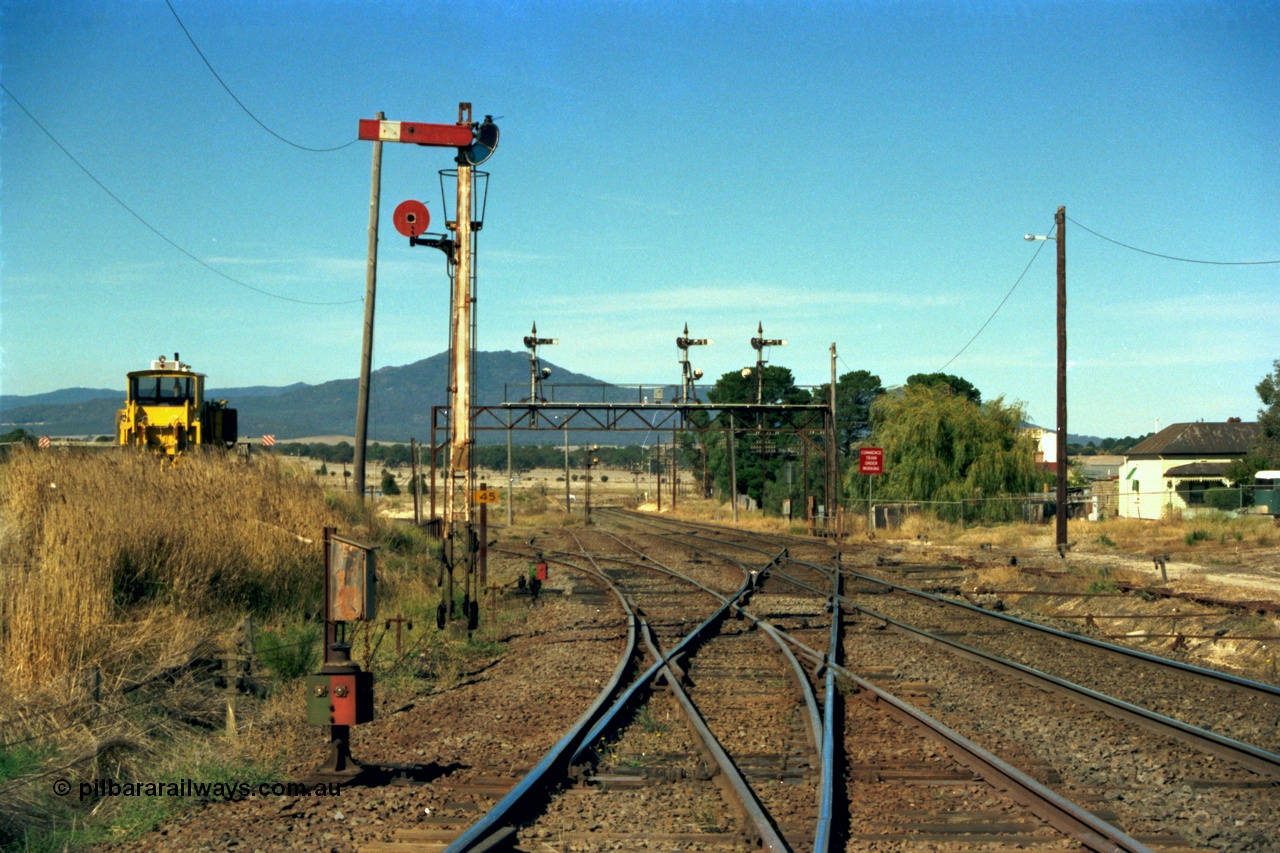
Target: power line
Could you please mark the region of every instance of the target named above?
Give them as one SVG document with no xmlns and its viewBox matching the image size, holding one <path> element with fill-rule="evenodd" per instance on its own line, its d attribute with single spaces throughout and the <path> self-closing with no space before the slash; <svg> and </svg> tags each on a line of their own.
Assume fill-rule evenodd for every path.
<svg viewBox="0 0 1280 853">
<path fill-rule="evenodd" d="M 329 306 L 350 304 L 361 301 L 357 299 L 338 301 L 315 301 L 298 299 L 273 293 L 254 286 L 226 274 L 202 260 L 161 232 L 121 199 L 86 168 L 25 106 L 7 87 L 0 83 L 0 88 L 28 117 L 45 135 L 58 148 L 91 180 L 121 207 L 154 234 L 182 254 L 211 272 L 235 284 L 268 297 L 299 304 L 322 306 Z"/>
<path fill-rule="evenodd" d="M 1175 261 L 1211 265 L 1265 265 L 1280 264 L 1280 260 L 1248 261 L 1215 261 L 1184 258 L 1159 253 L 1135 247 L 1106 236 L 1095 231 L 1068 217 L 1068 221 L 1074 225 L 1101 239 L 1130 250 L 1144 254 Z"/>
<path fill-rule="evenodd" d="M 1045 246 L 1050 241 L 1046 240 L 1040 244 L 1025 268 L 993 312 L 966 344 L 947 362 L 936 372 L 942 372 L 964 352 L 985 329 L 1004 305 L 1025 276 L 1027 272 Z M 1056 230 L 1056 226 L 1050 232 L 1051 236 Z"/>
<path fill-rule="evenodd" d="M 341 150 L 357 142 L 358 138 L 354 139 L 342 145 L 328 148 L 313 148 L 296 143 L 278 134 L 263 122 L 238 98 L 213 67 L 188 30 L 169 0 L 165 0 L 166 4 L 180 27 L 203 62 L 226 92 L 245 113 L 264 130 L 277 139 L 293 147 L 310 152 L 323 153 Z"/>
</svg>

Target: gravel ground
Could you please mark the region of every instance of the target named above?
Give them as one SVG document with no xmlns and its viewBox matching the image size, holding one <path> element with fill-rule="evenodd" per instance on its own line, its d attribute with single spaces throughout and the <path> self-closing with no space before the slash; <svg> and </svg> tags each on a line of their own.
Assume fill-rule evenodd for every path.
<svg viewBox="0 0 1280 853">
<path fill-rule="evenodd" d="M 1272 786 L 1266 780 L 1175 742 L 1152 734 L 933 647 L 892 632 L 878 630 L 864 618 L 845 638 L 846 665 L 854 671 L 876 671 L 878 685 L 897 695 L 906 691 L 908 701 L 1076 802 L 1115 822 L 1133 836 L 1175 834 L 1198 847 L 1237 853 L 1257 853 L 1276 849 L 1272 840 L 1280 836 L 1280 815 L 1275 808 Z"/>
<path fill-rule="evenodd" d="M 544 604 L 529 608 L 525 617 L 512 624 L 506 651 L 494 664 L 464 679 L 458 688 L 409 698 L 410 708 L 352 729 L 352 752 L 362 763 L 418 764 L 418 776 L 432 780 L 421 785 L 346 786 L 334 797 L 251 796 L 239 801 L 208 801 L 166 822 L 136 841 L 106 845 L 102 851 L 255 851 L 300 850 L 357 853 L 365 844 L 394 841 L 397 831 L 438 825 L 442 818 L 469 824 L 496 800 L 498 793 L 482 794 L 495 779 L 512 785 L 585 710 L 615 668 L 625 628 L 618 609 L 584 605 L 547 587 Z M 306 777 L 318 755 L 304 756 L 286 773 L 291 780 Z M 323 740 L 322 729 L 316 728 L 317 742 Z"/>
</svg>

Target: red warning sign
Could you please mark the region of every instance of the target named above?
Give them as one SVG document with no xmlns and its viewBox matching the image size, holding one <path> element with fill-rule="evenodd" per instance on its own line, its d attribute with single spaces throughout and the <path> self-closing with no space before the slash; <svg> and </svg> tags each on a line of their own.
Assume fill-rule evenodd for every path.
<svg viewBox="0 0 1280 853">
<path fill-rule="evenodd" d="M 396 230 L 405 237 L 415 237 L 426 233 L 430 220 L 429 212 L 424 203 L 414 200 L 406 200 L 398 205 L 393 214 L 393 220 Z"/>
<path fill-rule="evenodd" d="M 871 475 L 884 474 L 884 452 L 882 447 L 864 447 L 859 449 L 859 474 Z"/>
</svg>

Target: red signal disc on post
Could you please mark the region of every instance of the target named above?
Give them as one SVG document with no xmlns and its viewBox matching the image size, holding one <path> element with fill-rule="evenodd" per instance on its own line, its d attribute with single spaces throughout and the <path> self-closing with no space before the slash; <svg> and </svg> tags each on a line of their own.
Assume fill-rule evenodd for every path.
<svg viewBox="0 0 1280 853">
<path fill-rule="evenodd" d="M 430 215 L 424 203 L 414 200 L 406 200 L 397 206 L 393 215 L 393 220 L 396 230 L 404 236 L 409 237 L 419 236 L 426 233 L 430 220 Z"/>
</svg>

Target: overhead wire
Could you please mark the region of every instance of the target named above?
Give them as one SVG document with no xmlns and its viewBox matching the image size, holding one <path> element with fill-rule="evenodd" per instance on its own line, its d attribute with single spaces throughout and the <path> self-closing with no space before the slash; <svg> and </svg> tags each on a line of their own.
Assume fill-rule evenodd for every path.
<svg viewBox="0 0 1280 853">
<path fill-rule="evenodd" d="M 936 372 L 942 372 L 952 363 L 961 356 L 985 329 L 995 317 L 1006 303 L 1027 273 L 1044 247 L 1050 240 L 1046 238 L 1037 248 L 1031 259 L 1007 293 L 987 319 L 962 348 Z M 1056 231 L 1056 223 L 1054 229 L 1050 231 L 1049 238 L 1051 239 Z"/>
<path fill-rule="evenodd" d="M 1280 264 L 1280 260 L 1244 261 L 1220 261 L 1193 259 L 1174 256 L 1151 251 L 1126 244 L 1093 230 L 1071 218 L 1067 216 L 1067 221 L 1093 235 L 1101 239 L 1129 250 L 1156 257 L 1180 262 L 1210 265 L 1233 266 L 1258 265 L 1269 265 Z"/>
<path fill-rule="evenodd" d="M 299 299 L 274 293 L 252 285 L 224 273 L 198 257 L 163 233 L 127 204 L 81 163 L 36 117 L 4 84 L 0 82 L 0 88 L 27 116 L 56 147 L 64 153 L 84 174 L 121 207 L 154 234 L 186 257 L 213 273 L 234 284 L 268 297 L 298 304 L 321 306 L 331 306 L 351 304 L 363 300 L 357 299 L 334 301 L 318 301 Z"/>
<path fill-rule="evenodd" d="M 359 141 L 358 137 L 338 146 L 323 148 L 316 148 L 307 146 L 294 142 L 278 133 L 268 126 L 253 113 L 236 95 L 214 68 L 189 31 L 169 0 L 165 0 L 167 6 L 194 49 L 210 72 L 235 103 L 256 123 L 264 130 L 278 140 L 301 150 L 318 153 L 327 153 L 344 149 Z"/>
</svg>

